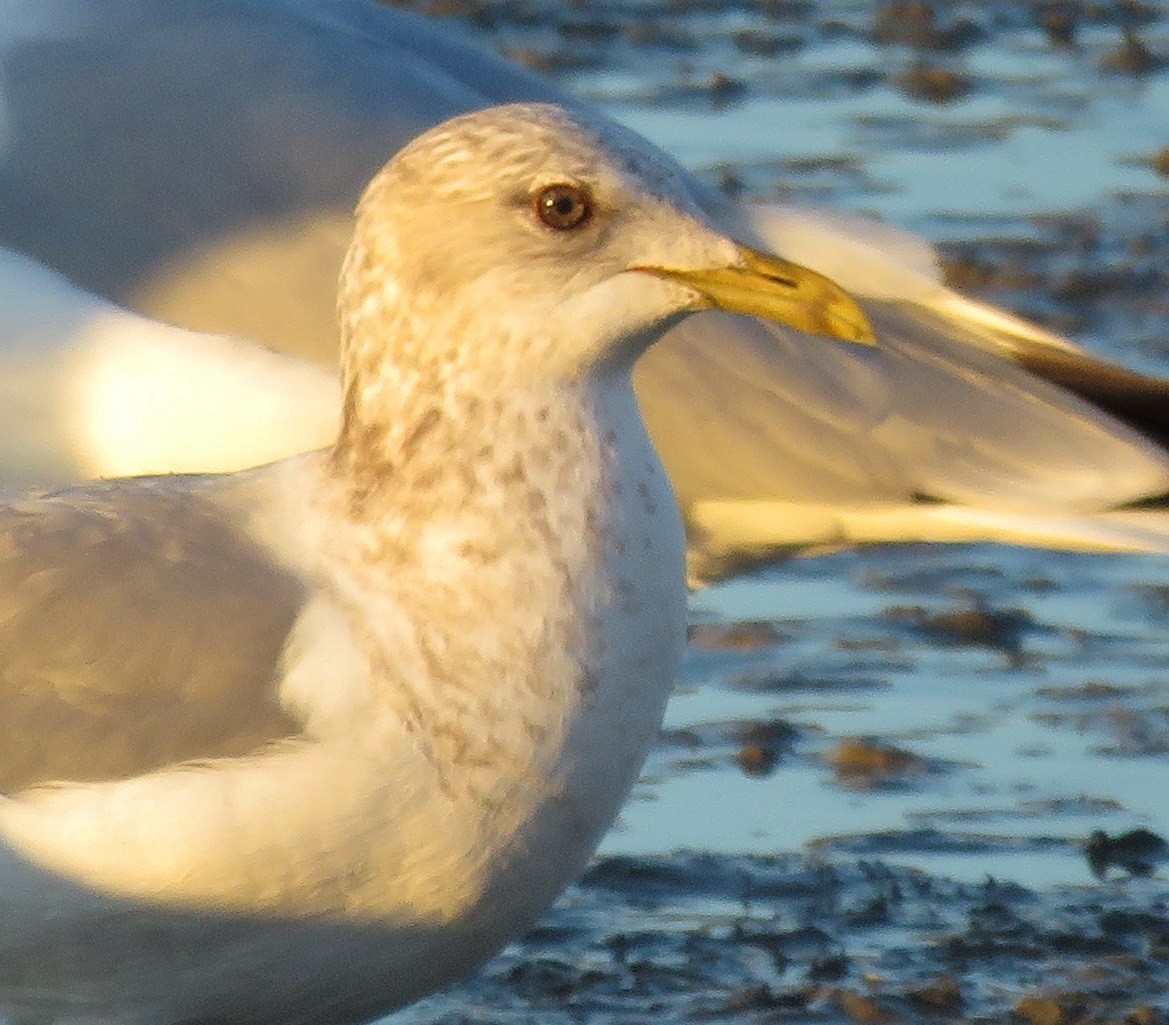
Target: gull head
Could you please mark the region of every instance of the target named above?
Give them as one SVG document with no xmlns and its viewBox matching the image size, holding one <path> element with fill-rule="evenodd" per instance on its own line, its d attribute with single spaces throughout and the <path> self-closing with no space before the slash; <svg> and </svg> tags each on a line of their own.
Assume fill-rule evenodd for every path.
<svg viewBox="0 0 1169 1025">
<path fill-rule="evenodd" d="M 860 342 L 872 340 L 864 315 L 836 285 L 804 268 L 751 251 L 713 228 L 689 193 L 685 174 L 674 161 L 633 133 L 546 104 L 512 104 L 457 117 L 420 136 L 390 161 L 370 184 L 359 205 L 355 235 L 342 275 L 338 308 L 349 375 L 389 377 L 399 387 L 413 376 L 572 380 L 609 368 L 624 370 L 677 319 L 692 311 L 715 307 L 768 317 L 807 331 Z"/>
</svg>

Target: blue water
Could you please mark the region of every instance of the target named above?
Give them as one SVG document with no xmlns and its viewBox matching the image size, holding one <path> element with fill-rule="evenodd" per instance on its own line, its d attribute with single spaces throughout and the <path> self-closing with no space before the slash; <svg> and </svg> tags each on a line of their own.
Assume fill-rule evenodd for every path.
<svg viewBox="0 0 1169 1025">
<path fill-rule="evenodd" d="M 989 836 L 1000 841 L 979 855 L 911 848 L 886 859 L 931 868 L 960 879 L 1007 878 L 1030 884 L 1084 881 L 1087 872 L 1077 843 L 1094 828 L 1169 830 L 1168 792 L 1169 620 L 1160 605 L 1152 611 L 1142 588 L 1169 580 L 1169 559 L 1056 555 L 987 545 L 944 549 L 926 546 L 843 555 L 782 566 L 694 597 L 693 607 L 704 622 L 764 619 L 775 623 L 780 641 L 752 652 L 693 652 L 665 723 L 670 730 L 720 723 L 781 719 L 802 731 L 793 749 L 766 778 L 750 778 L 736 766 L 734 741 L 708 743 L 694 753 L 664 745 L 650 762 L 645 783 L 604 845 L 607 852 L 663 852 L 681 848 L 763 853 L 800 849 L 856 834 L 936 829 L 957 836 Z M 885 610 L 912 605 L 943 612 L 970 607 L 974 596 L 997 611 L 1023 607 L 1030 615 L 1016 654 L 976 644 L 953 644 L 924 630 L 893 625 Z M 928 764 L 926 770 L 860 787 L 839 779 L 825 758 L 841 738 L 871 736 L 907 750 Z M 1041 855 L 1021 841 L 1059 841 Z M 983 582 L 972 587 L 950 584 L 973 577 Z M 1111 688 L 1102 696 L 1092 696 L 1095 683 Z"/>
<path fill-rule="evenodd" d="M 1165 191 L 1165 186 L 1140 159 L 1169 140 L 1169 74 L 1136 79 L 1104 75 L 1094 61 L 1116 42 L 1116 32 L 1087 32 L 1080 55 L 1054 52 L 1034 32 L 996 38 L 993 46 L 974 47 L 957 65 L 974 83 L 971 93 L 951 103 L 937 104 L 910 99 L 884 80 L 860 90 L 808 89 L 808 82 L 843 73 L 879 73 L 888 56 L 884 49 L 852 40 L 831 42 L 783 57 L 783 78 L 771 89 L 748 93 L 739 103 L 668 106 L 632 68 L 578 75 L 575 86 L 693 168 L 703 171 L 726 164 L 758 169 L 762 191 L 787 189 L 786 165 L 801 158 L 847 161 L 860 167 L 864 181 L 858 189 L 855 176 L 831 197 L 837 205 L 872 213 L 937 238 L 953 238 L 962 222 L 973 232 L 985 225 L 1089 206 L 1122 192 Z"/>
</svg>

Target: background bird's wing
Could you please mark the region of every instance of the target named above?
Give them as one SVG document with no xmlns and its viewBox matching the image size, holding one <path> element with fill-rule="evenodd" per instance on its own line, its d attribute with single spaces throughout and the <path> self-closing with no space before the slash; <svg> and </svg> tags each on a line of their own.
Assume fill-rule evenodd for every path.
<svg viewBox="0 0 1169 1025">
<path fill-rule="evenodd" d="M 706 579 L 793 551 L 815 551 L 862 543 L 993 540 L 1079 550 L 1162 551 L 1169 549 L 1169 515 L 1159 508 L 1121 514 L 1112 511 L 1169 495 L 1169 458 L 1144 407 L 1162 416 L 1167 384 L 1108 363 L 1019 318 L 960 296 L 943 286 L 931 246 L 903 232 L 858 217 L 786 207 L 721 207 L 714 214 L 761 244 L 836 278 L 858 298 L 877 330 L 877 351 L 835 345 L 809 346 L 781 327 L 713 314 L 692 318 L 644 359 L 636 373 L 643 409 L 687 512 L 691 536 L 691 569 L 695 579 Z M 1112 395 L 1112 406 L 1088 401 Z"/>
<path fill-rule="evenodd" d="M 961 296 L 943 285 L 936 252 L 920 239 L 871 219 L 833 212 L 764 205 L 734 212 L 771 247 L 833 277 L 861 301 L 878 332 L 889 404 L 879 434 L 907 462 L 910 492 L 948 500 L 1053 510 L 1082 511 L 1111 508 L 1169 493 L 1169 461 L 1159 440 L 1164 435 L 1169 382 L 1142 375 L 1093 356 L 1064 339 L 1011 314 Z M 784 364 L 801 373 L 795 361 L 785 357 Z"/>
<path fill-rule="evenodd" d="M 865 303 L 877 329 L 881 349 L 873 354 L 827 343 L 813 348 L 790 332 L 757 322 L 725 323 L 725 315 L 700 315 L 644 358 L 635 373 L 642 410 L 678 493 L 687 520 L 691 581 L 706 582 L 791 553 L 830 550 L 860 544 L 925 541 L 956 542 L 994 541 L 1084 551 L 1169 551 L 1169 515 L 1157 508 L 1121 515 L 1110 510 L 1169 491 L 1169 460 L 1158 446 L 1073 394 L 1046 382 L 1014 363 L 922 328 L 912 307 Z"/>
<path fill-rule="evenodd" d="M 299 728 L 277 698 L 281 652 L 302 598 L 293 578 L 267 560 L 259 547 L 236 532 L 212 504 L 182 492 L 176 478 L 95 484 L 0 507 L 0 790 L 11 792 L 46 781 L 120 778 L 188 759 L 244 754 L 269 741 L 299 733 Z"/>
</svg>

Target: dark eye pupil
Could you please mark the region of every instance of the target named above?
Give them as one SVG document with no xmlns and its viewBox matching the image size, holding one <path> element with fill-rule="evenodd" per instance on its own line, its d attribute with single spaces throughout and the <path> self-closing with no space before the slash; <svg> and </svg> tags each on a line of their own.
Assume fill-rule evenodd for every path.
<svg viewBox="0 0 1169 1025">
<path fill-rule="evenodd" d="M 592 209 L 591 198 L 587 191 L 577 186 L 561 184 L 547 187 L 536 196 L 535 209 L 537 215 L 544 224 L 556 230 L 567 230 L 581 226 L 588 220 Z"/>
</svg>

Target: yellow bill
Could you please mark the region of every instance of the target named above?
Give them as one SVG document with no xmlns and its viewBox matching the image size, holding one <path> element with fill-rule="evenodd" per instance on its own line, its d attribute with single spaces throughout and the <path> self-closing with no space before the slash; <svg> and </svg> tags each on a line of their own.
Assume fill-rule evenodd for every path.
<svg viewBox="0 0 1169 1025">
<path fill-rule="evenodd" d="M 875 336 L 867 318 L 853 299 L 829 278 L 792 262 L 760 253 L 745 246 L 738 246 L 742 263 L 723 267 L 683 270 L 651 266 L 637 267 L 640 271 L 683 283 L 707 299 L 712 308 L 764 318 L 810 333 L 864 345 L 875 345 Z"/>
</svg>

